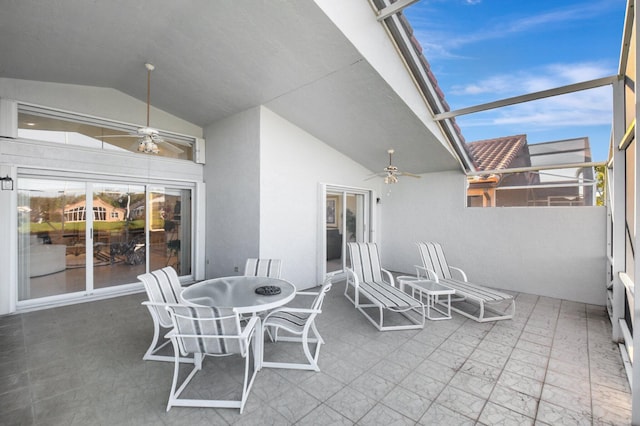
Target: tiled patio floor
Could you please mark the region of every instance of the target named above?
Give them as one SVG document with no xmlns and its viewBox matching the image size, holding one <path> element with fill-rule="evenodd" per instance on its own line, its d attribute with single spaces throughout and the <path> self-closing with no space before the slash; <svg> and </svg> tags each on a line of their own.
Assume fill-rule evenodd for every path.
<svg viewBox="0 0 640 426">
<path fill-rule="evenodd" d="M 617 346 L 611 342 L 611 327 L 603 307 L 521 294 L 517 298 L 515 319 L 483 325 L 456 315 L 453 320 L 428 322 L 423 330 L 379 333 L 343 296 L 343 285 L 337 282 L 328 297 L 318 324 L 326 343 L 321 350 L 320 373 L 266 369 L 259 372 L 242 416 L 237 409 L 172 408 L 167 414 L 165 410 L 172 374 L 173 364 L 140 360 L 152 336 L 152 323 L 147 309 L 139 304 L 145 297 L 141 294 L 0 318 L 0 425 L 161 425 L 188 424 L 323 425 L 327 424 L 394 425 L 496 425 L 592 425 L 630 423 L 630 392 Z M 228 366 L 212 372 L 211 386 L 225 384 L 233 376 Z"/>
</svg>

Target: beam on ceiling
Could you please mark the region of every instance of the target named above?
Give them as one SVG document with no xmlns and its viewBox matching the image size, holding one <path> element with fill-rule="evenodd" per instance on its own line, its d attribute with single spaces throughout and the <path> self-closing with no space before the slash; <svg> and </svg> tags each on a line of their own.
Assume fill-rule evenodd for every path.
<svg viewBox="0 0 640 426">
<path fill-rule="evenodd" d="M 400 0 L 380 10 L 378 13 L 377 21 L 382 21 L 391 16 L 401 11 L 405 8 L 415 3 L 420 0 Z"/>
<path fill-rule="evenodd" d="M 437 114 L 433 117 L 437 122 L 445 119 L 467 114 L 479 112 L 531 101 L 545 98 L 599 87 L 615 83 L 619 77 L 616 75 L 573 84 L 561 87 L 509 98 L 497 101 Z"/>
<path fill-rule="evenodd" d="M 467 176 L 474 176 L 492 174 L 505 174 L 540 171 L 545 170 L 562 169 L 585 168 L 600 166 L 606 166 L 606 162 L 587 162 L 583 163 L 570 163 L 534 166 L 520 167 L 516 168 L 484 170 L 466 173 Z"/>
</svg>

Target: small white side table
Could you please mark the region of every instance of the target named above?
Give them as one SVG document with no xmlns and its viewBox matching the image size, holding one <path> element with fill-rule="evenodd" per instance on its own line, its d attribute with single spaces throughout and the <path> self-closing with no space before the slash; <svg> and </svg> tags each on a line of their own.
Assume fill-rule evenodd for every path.
<svg viewBox="0 0 640 426">
<path fill-rule="evenodd" d="M 455 290 L 430 280 L 420 279 L 410 276 L 399 276 L 397 279 L 400 290 L 404 291 L 404 285 L 411 287 L 411 295 L 416 298 L 416 291 L 420 300 L 424 302 L 423 298 L 426 294 L 426 317 L 430 320 L 440 320 L 451 319 L 451 296 L 455 294 Z M 432 315 L 432 309 L 436 314 Z"/>
</svg>

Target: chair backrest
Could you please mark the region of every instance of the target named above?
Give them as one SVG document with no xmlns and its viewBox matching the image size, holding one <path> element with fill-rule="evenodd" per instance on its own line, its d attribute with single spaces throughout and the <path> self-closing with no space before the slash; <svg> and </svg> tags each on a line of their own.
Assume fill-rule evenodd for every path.
<svg viewBox="0 0 640 426">
<path fill-rule="evenodd" d="M 249 258 L 246 262 L 244 274 L 246 276 L 252 276 L 276 278 L 280 278 L 282 261 L 279 259 L 265 259 Z"/>
<path fill-rule="evenodd" d="M 435 272 L 438 278 L 448 279 L 452 278 L 451 273 L 442 248 L 440 244 L 436 242 L 420 242 L 417 243 L 421 259 L 424 267 Z"/>
<path fill-rule="evenodd" d="M 137 277 L 144 285 L 147 295 L 149 301 L 158 304 L 176 304 L 181 303 L 179 295 L 182 290 L 176 271 L 171 267 L 167 267 L 148 273 L 142 274 Z M 166 328 L 170 327 L 172 323 L 168 313 L 165 309 L 155 308 L 160 324 Z"/>
<path fill-rule="evenodd" d="M 180 302 L 180 293 L 182 292 L 183 288 L 179 280 L 178 274 L 174 268 L 168 265 L 167 267 L 157 270 L 151 272 L 156 278 L 167 296 L 165 297 L 173 297 L 176 301 Z"/>
<path fill-rule="evenodd" d="M 382 269 L 377 246 L 375 243 L 348 242 L 347 244 L 349 252 L 351 268 L 361 281 L 366 282 L 378 282 L 383 281 L 381 269 Z"/>
<path fill-rule="evenodd" d="M 198 306 L 168 306 L 166 309 L 173 323 L 175 336 L 182 355 L 197 353 L 217 355 L 236 354 L 246 355 L 247 343 L 240 339 L 241 328 L 239 315 L 230 308 L 221 308 Z"/>
<path fill-rule="evenodd" d="M 312 304 L 311 308 L 315 310 L 321 310 L 325 297 L 328 292 L 332 286 L 332 282 L 330 277 L 325 280 L 318 294 L 314 300 Z"/>
</svg>

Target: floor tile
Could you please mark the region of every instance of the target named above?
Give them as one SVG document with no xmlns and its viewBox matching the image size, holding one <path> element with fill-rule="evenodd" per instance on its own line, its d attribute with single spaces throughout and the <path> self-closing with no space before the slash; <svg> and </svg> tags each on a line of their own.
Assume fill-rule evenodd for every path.
<svg viewBox="0 0 640 426">
<path fill-rule="evenodd" d="M 469 374 L 462 371 L 459 371 L 451 380 L 448 385 L 464 390 L 484 399 L 488 399 L 496 384 L 496 382 L 492 380 L 488 380 L 484 378 Z"/>
<path fill-rule="evenodd" d="M 423 417 L 419 420 L 418 424 L 427 426 L 436 425 L 447 425 L 468 426 L 472 426 L 476 424 L 475 420 L 469 418 L 438 403 L 434 403 L 429 408 Z"/>
<path fill-rule="evenodd" d="M 534 419 L 523 415 L 522 414 L 511 410 L 491 402 L 488 402 L 481 414 L 479 420 L 480 423 L 486 425 L 502 425 L 525 426 L 534 424 Z"/>
<path fill-rule="evenodd" d="M 389 392 L 381 401 L 385 405 L 397 411 L 403 415 L 415 421 L 419 420 L 424 414 L 431 404 L 432 400 L 410 391 L 400 386 L 398 386 Z"/>
<path fill-rule="evenodd" d="M 572 391 L 559 388 L 548 383 L 545 383 L 541 395 L 541 400 L 561 406 L 580 413 L 587 413 L 591 411 L 591 398 L 588 392 L 584 393 L 577 391 Z"/>
<path fill-rule="evenodd" d="M 538 399 L 524 393 L 516 391 L 512 389 L 500 386 L 496 386 L 489 399 L 492 402 L 508 409 L 519 413 L 525 416 L 533 418 L 536 416 L 536 411 L 538 407 Z"/>
<path fill-rule="evenodd" d="M 592 424 L 592 416 L 587 412 L 577 412 L 558 405 L 552 404 L 546 401 L 540 401 L 537 413 L 536 419 L 544 423 L 555 426 L 574 425 L 587 426 Z"/>
<path fill-rule="evenodd" d="M 414 421 L 404 416 L 398 412 L 385 405 L 380 404 L 377 405 L 362 418 L 358 423 L 358 425 L 367 426 L 390 426 L 388 425 L 400 426 L 407 425 L 405 426 L 415 425 Z"/>
<path fill-rule="evenodd" d="M 296 387 L 292 387 L 288 391 L 269 401 L 269 406 L 275 410 L 289 422 L 294 423 L 308 414 L 320 404 L 320 402 L 309 394 Z"/>
<path fill-rule="evenodd" d="M 472 419 L 477 419 L 486 403 L 485 399 L 475 396 L 468 392 L 451 387 L 446 387 L 437 398 L 435 402 Z"/>
<path fill-rule="evenodd" d="M 539 399 L 542 390 L 543 382 L 508 371 L 503 371 L 497 383 L 499 386 L 506 387 L 533 397 Z"/>
<path fill-rule="evenodd" d="M 354 389 L 347 387 L 345 387 L 328 400 L 326 402 L 327 405 L 345 417 L 354 422 L 356 422 L 376 405 L 376 401 L 359 392 Z"/>
</svg>

